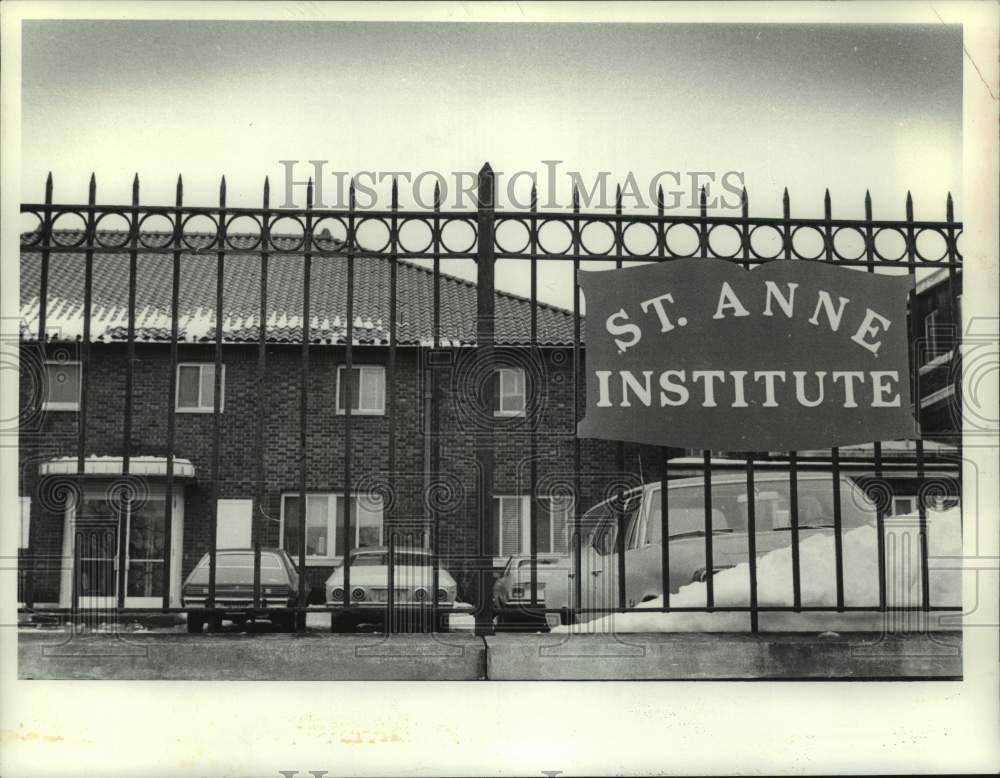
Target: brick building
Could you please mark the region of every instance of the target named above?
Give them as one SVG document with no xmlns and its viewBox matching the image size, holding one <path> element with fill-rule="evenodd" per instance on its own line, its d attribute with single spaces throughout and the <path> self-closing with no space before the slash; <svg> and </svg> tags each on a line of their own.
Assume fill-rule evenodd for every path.
<svg viewBox="0 0 1000 778">
<path fill-rule="evenodd" d="M 260 259 L 249 236 L 225 258 L 222 392 L 218 477 L 213 479 L 213 451 L 216 255 L 198 252 L 199 238 L 191 235 L 181 261 L 178 368 L 172 376 L 170 350 L 171 253 L 140 251 L 137 264 L 135 340 L 129 449 L 133 482 L 139 484 L 125 523 L 126 606 L 160 606 L 163 594 L 167 433 L 171 413 L 176 425 L 171 550 L 171 594 L 210 545 L 211 514 L 216 510 L 218 546 L 283 545 L 297 560 L 301 455 L 300 436 L 302 257 L 275 253 L 269 259 L 266 373 L 258 385 Z M 397 349 L 394 376 L 388 375 L 389 260 L 365 257 L 355 261 L 351 438 L 351 522 L 354 545 L 381 545 L 389 526 L 408 528 L 418 541 L 436 520 L 443 565 L 460 575 L 479 550 L 476 433 L 483 426 L 470 399 L 484 379 L 475 372 L 476 285 L 445 274 L 440 275 L 440 348 L 434 349 L 434 274 L 416 263 L 398 263 Z M 95 253 L 86 405 L 85 476 L 77 478 L 85 265 L 83 252 L 52 254 L 47 282 L 47 343 L 38 343 L 40 253 L 24 250 L 21 265 L 22 336 L 20 462 L 24 573 L 33 603 L 69 606 L 74 586 L 73 555 L 79 557 L 78 594 L 98 601 L 115 595 L 124 446 L 129 284 L 128 253 Z M 492 535 L 484 544 L 497 559 L 527 550 L 531 460 L 536 459 L 538 551 L 561 552 L 567 548 L 574 482 L 579 472 L 581 510 L 604 498 L 613 484 L 631 484 L 656 475 L 660 452 L 629 446 L 620 455 L 615 444 L 582 440 L 579 471 L 574 460 L 573 316 L 547 304 L 537 306 L 537 349 L 529 345 L 531 302 L 499 291 L 496 296 L 497 404 L 493 410 L 496 434 Z M 305 462 L 307 501 L 307 559 L 310 583 L 319 585 L 342 557 L 345 472 L 346 260 L 324 256 L 313 260 Z M 57 231 L 55 242 L 72 246 L 83 234 Z M 388 473 L 390 427 L 395 424 L 395 469 Z M 122 245 L 128 236 L 100 233 L 103 245 Z M 84 489 L 79 509 L 73 494 L 81 481 Z"/>
</svg>

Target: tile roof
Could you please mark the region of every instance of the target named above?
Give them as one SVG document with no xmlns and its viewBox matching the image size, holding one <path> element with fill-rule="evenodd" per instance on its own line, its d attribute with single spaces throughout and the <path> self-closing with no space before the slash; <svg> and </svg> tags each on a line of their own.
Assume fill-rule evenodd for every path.
<svg viewBox="0 0 1000 778">
<path fill-rule="evenodd" d="M 255 342 L 259 339 L 260 260 L 253 248 L 257 236 L 229 236 L 237 247 L 228 251 L 225 258 L 223 342 Z M 197 252 L 198 236 L 186 236 L 194 250 L 182 253 L 180 292 L 180 340 L 187 342 L 215 342 L 216 252 Z M 128 254 L 94 251 L 93 268 L 91 341 L 123 341 L 127 338 Z M 50 254 L 46 335 L 51 340 L 79 340 L 83 334 L 84 252 Z M 390 260 L 380 256 L 354 259 L 354 345 L 388 345 Z M 347 262 L 343 257 L 313 257 L 310 300 L 310 336 L 313 343 L 346 343 Z M 139 249 L 136 279 L 136 341 L 169 341 L 172 254 Z M 269 257 L 267 335 L 270 343 L 301 343 L 302 263 L 300 254 L 272 253 Z M 430 345 L 433 337 L 433 272 L 419 265 L 400 259 L 397 274 L 397 342 L 401 345 Z M 440 274 L 441 334 L 443 346 L 474 345 L 476 337 L 476 284 L 444 273 Z M 498 344 L 528 344 L 530 334 L 530 300 L 499 290 L 496 294 L 496 335 Z M 21 338 L 37 340 L 41 254 L 34 245 L 21 251 Z M 570 311 L 539 303 L 537 315 L 540 345 L 567 345 L 573 343 L 573 319 Z M 52 237 L 63 245 L 73 245 L 83 234 L 61 231 Z M 104 245 L 118 245 L 117 236 L 127 241 L 126 233 L 100 234 Z M 335 251 L 339 242 L 317 237 L 317 247 Z M 276 243 L 292 246 L 299 239 L 293 236 L 271 236 Z"/>
</svg>

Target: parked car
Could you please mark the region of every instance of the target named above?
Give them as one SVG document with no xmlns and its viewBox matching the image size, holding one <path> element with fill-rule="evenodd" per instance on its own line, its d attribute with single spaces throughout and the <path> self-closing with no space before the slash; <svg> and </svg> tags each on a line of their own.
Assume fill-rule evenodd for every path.
<svg viewBox="0 0 1000 778">
<path fill-rule="evenodd" d="M 547 608 L 572 608 L 577 575 L 580 579 L 581 610 L 611 611 L 619 606 L 618 527 L 624 527 L 624 604 L 629 607 L 663 596 L 660 482 L 654 482 L 627 491 L 623 498 L 609 499 L 588 510 L 581 518 L 582 544 L 579 570 L 574 569 L 572 553 L 569 565 L 558 567 L 538 565 L 538 579 Z M 680 478 L 668 481 L 667 501 L 669 570 L 668 584 L 672 594 L 682 587 L 748 560 L 748 501 L 746 472 L 715 472 L 712 477 L 711 498 L 712 570 L 706 561 L 706 522 L 704 478 Z M 754 493 L 757 556 L 792 544 L 789 472 L 759 470 L 755 475 Z M 815 533 L 831 533 L 834 526 L 833 477 L 831 472 L 801 471 L 797 475 L 799 543 Z M 876 521 L 876 508 L 858 485 L 843 474 L 839 480 L 842 532 Z M 579 613 L 578 620 L 598 618 L 601 613 Z"/>
<path fill-rule="evenodd" d="M 330 575 L 325 584 L 327 606 L 343 608 L 332 613 L 332 626 L 335 631 L 347 631 L 362 623 L 383 623 L 388 609 L 389 548 L 385 546 L 352 549 L 350 553 L 350 594 L 349 603 L 344 583 L 345 569 L 342 565 Z M 457 595 L 457 583 L 447 570 L 439 567 L 437 592 L 433 591 L 433 556 L 430 549 L 415 547 L 396 547 L 393 553 L 394 605 L 401 606 L 400 611 L 413 615 L 419 620 L 430 612 L 436 598 L 438 609 L 446 612 L 440 616 L 439 630 L 446 631 L 448 623 L 448 611 L 454 606 Z"/>
<path fill-rule="evenodd" d="M 215 607 L 225 609 L 221 614 L 211 615 L 196 611 L 206 607 L 208 592 L 210 555 L 206 553 L 185 580 L 182 587 L 182 606 L 188 610 L 187 621 L 188 632 L 201 633 L 205 624 L 214 620 L 217 627 L 223 619 L 240 624 L 263 617 L 280 629 L 292 629 L 297 625 L 295 612 L 268 610 L 265 615 L 253 611 L 254 579 L 254 549 L 245 548 L 217 550 L 216 568 Z M 296 605 L 300 594 L 300 579 L 292 561 L 284 550 L 276 548 L 262 548 L 260 552 L 260 609 L 281 609 Z"/>
<path fill-rule="evenodd" d="M 507 630 L 545 631 L 560 623 L 559 613 L 546 613 L 546 580 L 560 572 L 564 575 L 568 572 L 571 561 L 568 556 L 548 555 L 537 555 L 537 566 L 535 603 L 532 605 L 531 576 L 531 556 L 513 556 L 509 558 L 503 571 L 494 586 L 494 606 L 497 628 Z"/>
</svg>

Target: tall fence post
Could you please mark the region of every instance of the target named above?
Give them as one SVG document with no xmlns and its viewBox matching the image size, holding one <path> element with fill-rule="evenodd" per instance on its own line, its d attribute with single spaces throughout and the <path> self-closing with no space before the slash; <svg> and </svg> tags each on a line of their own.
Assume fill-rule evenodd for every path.
<svg viewBox="0 0 1000 778">
<path fill-rule="evenodd" d="M 492 571 L 493 547 L 492 510 L 495 456 L 493 410 L 496 391 L 494 376 L 495 305 L 494 274 L 495 251 L 494 242 L 495 223 L 494 174 L 488 161 L 478 173 L 477 236 L 477 330 L 475 366 L 477 374 L 483 382 L 481 397 L 483 428 L 477 430 L 476 457 L 479 472 L 478 529 L 477 590 L 476 635 L 493 634 L 493 576 Z"/>
</svg>

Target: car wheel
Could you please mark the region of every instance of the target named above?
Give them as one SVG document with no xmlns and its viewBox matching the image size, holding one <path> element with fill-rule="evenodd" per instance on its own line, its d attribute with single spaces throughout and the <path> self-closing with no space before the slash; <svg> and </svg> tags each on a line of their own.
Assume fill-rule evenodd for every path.
<svg viewBox="0 0 1000 778">
<path fill-rule="evenodd" d="M 188 615 L 187 620 L 187 632 L 191 634 L 201 634 L 203 630 L 205 622 L 203 617 Z"/>
</svg>

